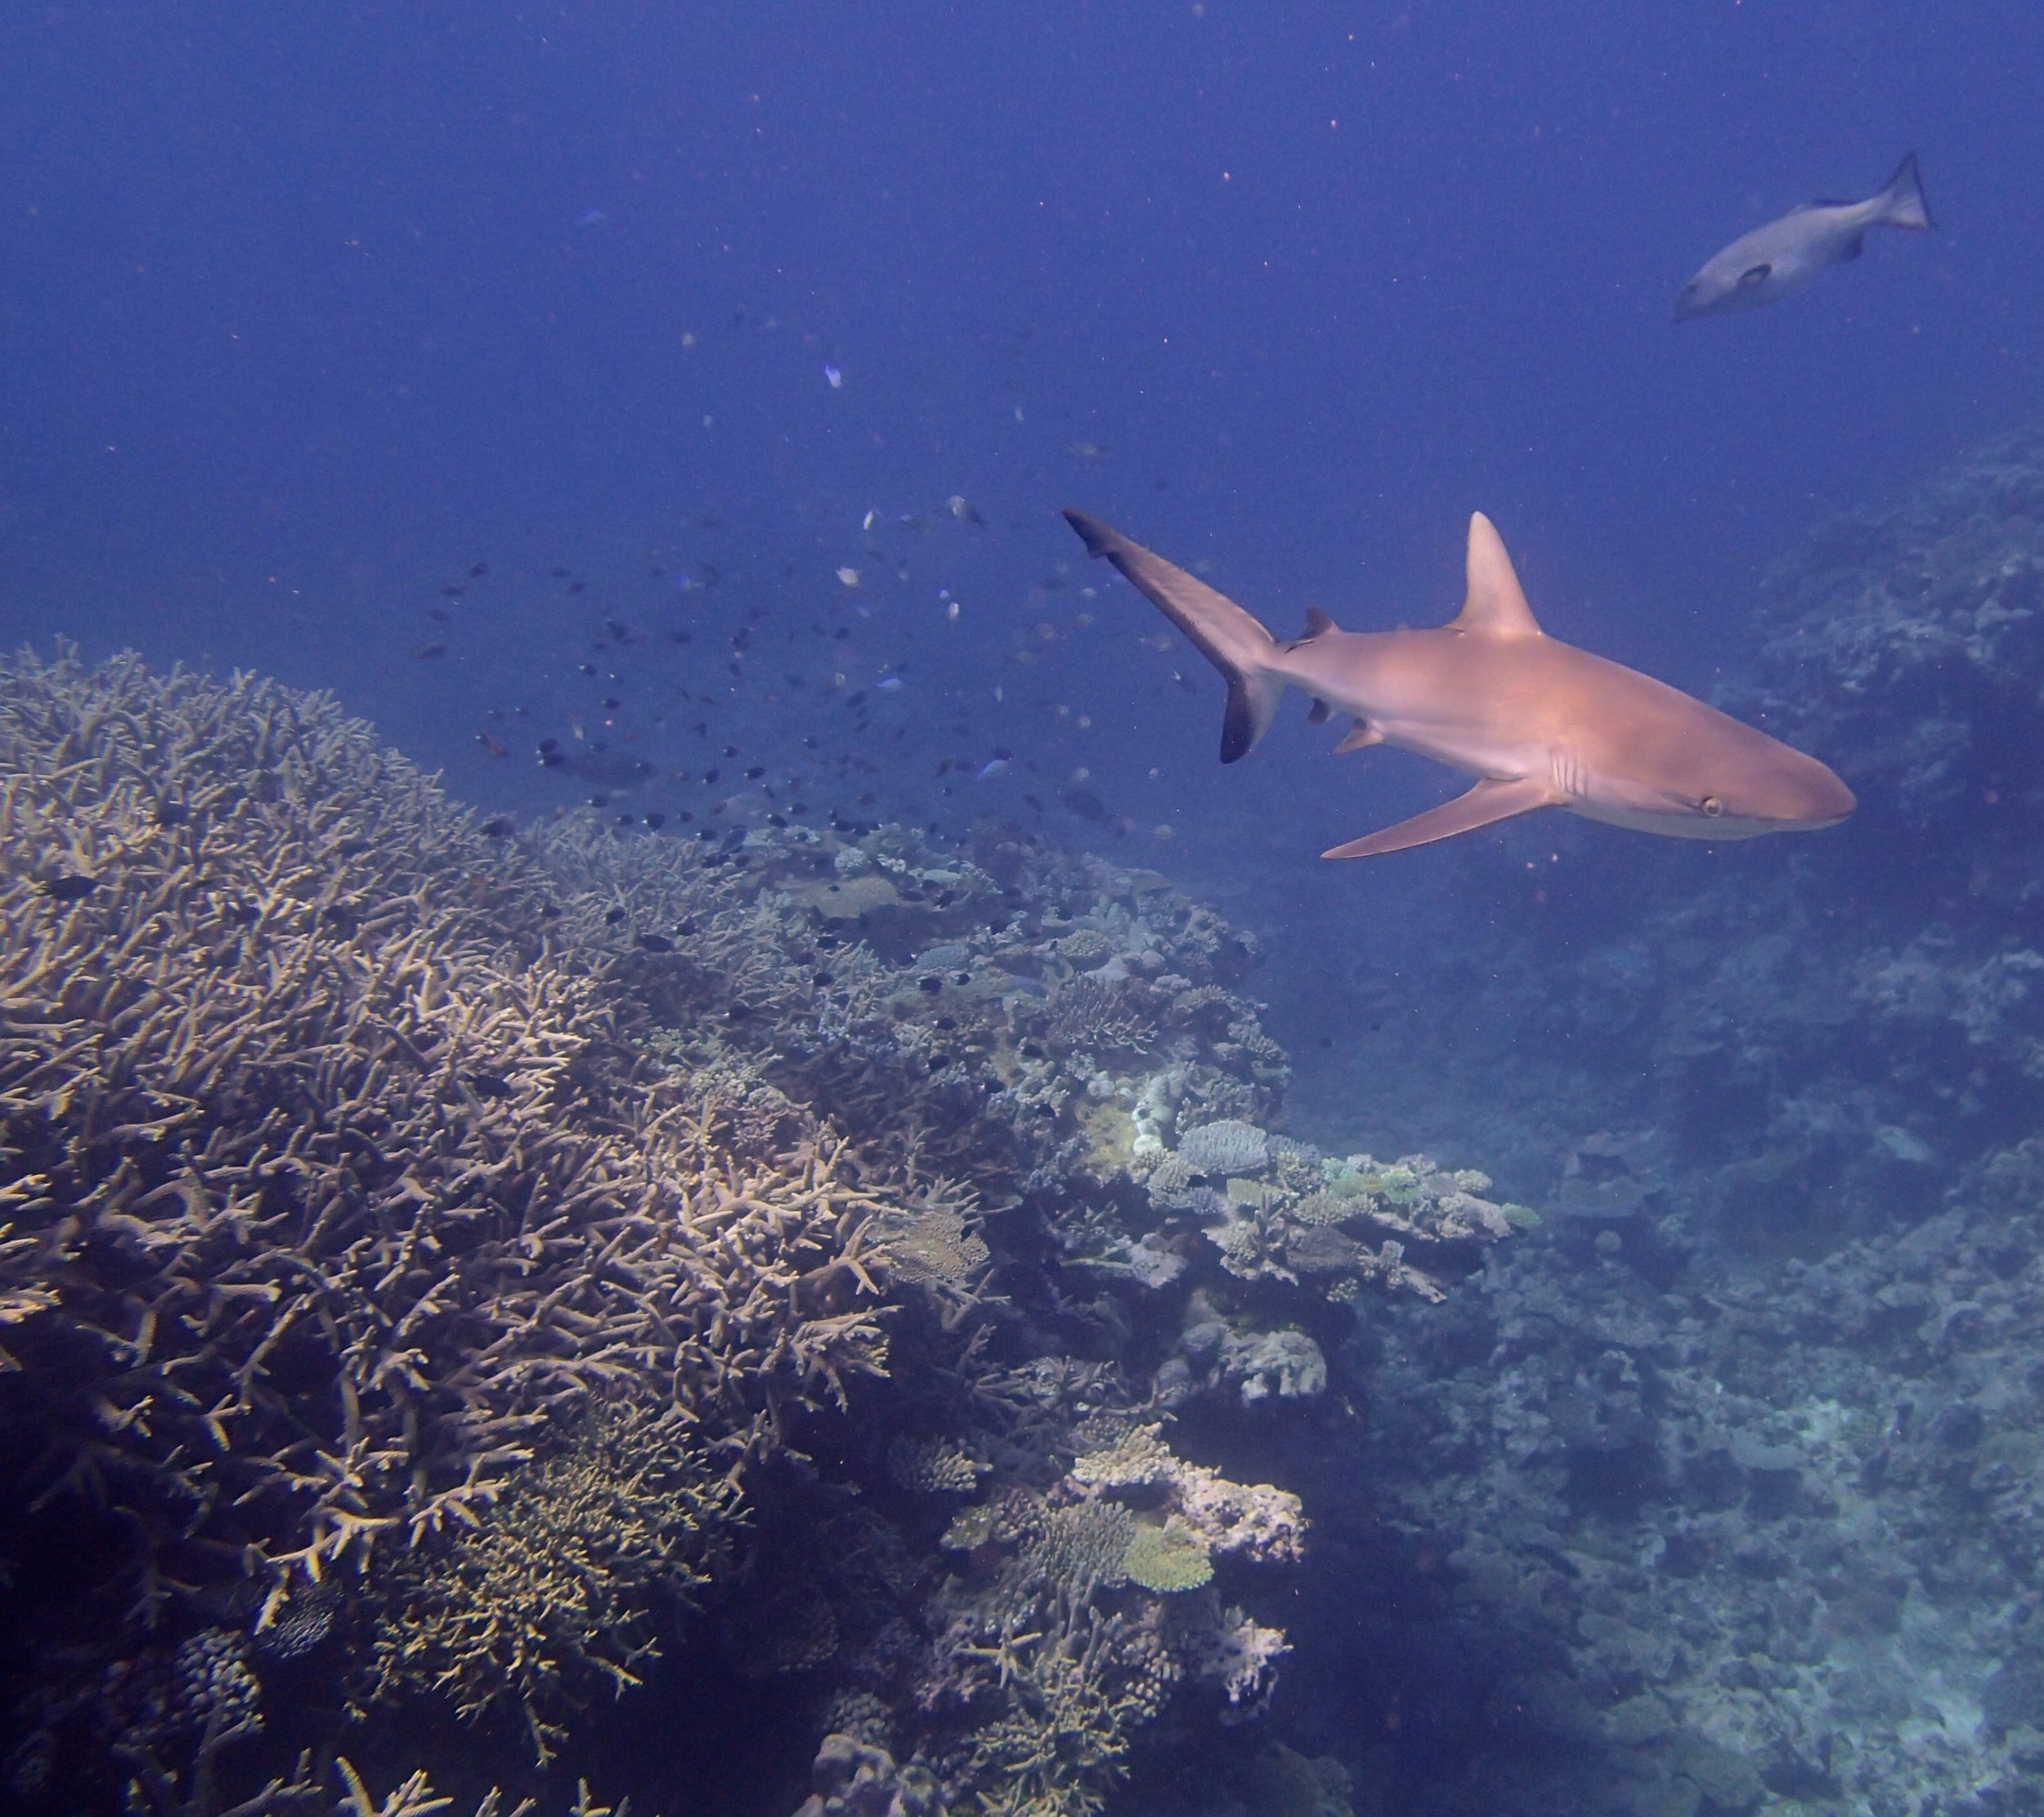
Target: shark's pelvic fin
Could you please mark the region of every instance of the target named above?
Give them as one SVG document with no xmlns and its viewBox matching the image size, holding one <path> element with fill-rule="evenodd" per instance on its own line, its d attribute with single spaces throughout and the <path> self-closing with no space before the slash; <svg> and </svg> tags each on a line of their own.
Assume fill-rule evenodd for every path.
<svg viewBox="0 0 2044 1817">
<path fill-rule="evenodd" d="M 1222 674 L 1228 685 L 1220 755 L 1221 762 L 1232 763 L 1248 753 L 1268 729 L 1285 684 L 1271 667 L 1280 648 L 1264 626 L 1243 608 L 1161 557 L 1083 513 L 1067 509 L 1063 514 L 1085 544 L 1089 555 L 1107 559 L 1127 579 L 1169 617 Z"/>
<path fill-rule="evenodd" d="M 1537 637 L 1543 635 L 1523 593 L 1501 538 L 1491 522 L 1481 512 L 1472 514 L 1467 553 L 1467 596 L 1461 612 L 1446 627 L 1453 630 L 1508 637 Z"/>
<path fill-rule="evenodd" d="M 1334 847 L 1321 855 L 1327 859 L 1360 858 L 1402 850 L 1476 829 L 1535 809 L 1559 804 L 1562 798 L 1544 779 L 1483 779 L 1462 796 L 1377 833 Z"/>
<path fill-rule="evenodd" d="M 1333 754 L 1342 754 L 1371 747 L 1385 742 L 1382 732 L 1373 728 L 1365 720 L 1358 719 L 1333 748 Z"/>
</svg>

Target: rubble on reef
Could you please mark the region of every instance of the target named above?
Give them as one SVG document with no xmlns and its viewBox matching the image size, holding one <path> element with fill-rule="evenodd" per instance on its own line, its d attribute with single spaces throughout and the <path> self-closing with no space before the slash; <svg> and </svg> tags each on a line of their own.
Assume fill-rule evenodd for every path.
<svg viewBox="0 0 2044 1817">
<path fill-rule="evenodd" d="M 714 842 L 624 834 L 589 814 L 492 835 L 323 697 L 59 655 L 0 670 L 0 1432 L 8 1550 L 7 1797 L 29 1810 L 111 1800 L 189 1817 L 301 1809 L 314 1782 L 280 1763 L 329 1754 L 365 1721 L 444 1710 L 471 1721 L 503 1761 L 582 1759 L 580 1731 L 612 1694 L 645 1698 L 651 1662 L 721 1656 L 740 1683 L 806 1679 L 822 1734 L 857 1736 L 827 1808 L 975 1809 L 1048 1817 L 1101 1810 L 1158 1725 L 1253 1724 L 1268 1707 L 1286 1637 L 1253 1615 L 1259 1575 L 1296 1567 L 1309 1531 L 1298 1496 L 1180 1451 L 1184 1422 L 1327 1403 L 1327 1354 L 1369 1292 L 1441 1293 L 1513 1226 L 1479 1176 L 1320 1155 L 1273 1128 L 1288 1069 L 1244 990 L 1254 944 L 1155 875 L 1056 850 L 996 820 L 953 849 L 894 825 L 821 833 L 762 825 Z M 422 1776 L 391 1808 L 431 1808 Z"/>
</svg>

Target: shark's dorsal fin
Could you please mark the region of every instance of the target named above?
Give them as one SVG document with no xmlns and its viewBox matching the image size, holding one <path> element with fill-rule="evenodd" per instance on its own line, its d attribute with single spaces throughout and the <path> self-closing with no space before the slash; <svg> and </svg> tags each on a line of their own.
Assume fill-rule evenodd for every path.
<svg viewBox="0 0 2044 1817">
<path fill-rule="evenodd" d="M 1472 515 L 1467 554 L 1467 595 L 1462 611 L 1446 628 L 1463 633 L 1478 633 L 1502 637 L 1538 637 L 1543 634 L 1528 605 L 1499 535 L 1490 520 L 1480 512 Z"/>
</svg>

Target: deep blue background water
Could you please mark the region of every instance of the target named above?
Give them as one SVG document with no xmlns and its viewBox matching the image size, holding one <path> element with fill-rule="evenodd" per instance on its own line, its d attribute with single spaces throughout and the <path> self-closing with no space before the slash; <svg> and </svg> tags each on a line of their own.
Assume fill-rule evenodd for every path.
<svg viewBox="0 0 2044 1817">
<path fill-rule="evenodd" d="M 1323 867 L 1313 855 L 1446 793 L 1450 779 L 1393 754 L 1325 765 L 1325 737 L 1288 723 L 1251 764 L 1216 769 L 1219 687 L 1138 599 L 1078 555 L 1055 508 L 1078 503 L 1192 564 L 1287 630 L 1310 599 L 1359 628 L 1451 612 L 1468 510 L 1497 519 L 1549 629 L 1701 690 L 1745 648 L 1753 581 L 1768 556 L 1829 511 L 1884 496 L 1983 434 L 2035 415 L 2044 371 L 2044 249 L 2034 207 L 2044 154 L 2044 15 L 2028 4 L 1469 5 L 511 6 L 406 2 L 311 8 L 151 3 L 9 7 L 0 27 L 0 635 L 260 667 L 333 688 L 478 801 L 570 799 L 531 760 L 537 736 L 607 738 L 665 768 L 727 741 L 783 765 L 857 754 L 868 812 L 958 817 L 984 804 L 1100 837 L 1055 799 L 1078 769 L 1136 856 L 1181 868 L 1301 943 L 1395 935 L 1441 856 Z M 1708 253 L 1801 199 L 1867 194 L 1915 146 L 1940 232 L 1876 235 L 1864 258 L 1774 311 L 1674 327 L 1673 294 Z M 980 784 L 931 774 L 1006 750 L 1014 769 Z M 845 698 L 899 671 L 858 733 Z"/>
</svg>

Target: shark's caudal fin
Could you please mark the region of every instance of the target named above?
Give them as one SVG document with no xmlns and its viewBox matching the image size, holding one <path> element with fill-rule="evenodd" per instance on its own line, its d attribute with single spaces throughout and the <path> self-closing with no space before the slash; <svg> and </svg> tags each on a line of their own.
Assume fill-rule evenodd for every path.
<svg viewBox="0 0 2044 1817">
<path fill-rule="evenodd" d="M 1376 833 L 1332 848 L 1321 854 L 1326 859 L 1360 858 L 1402 850 L 1467 832 L 1530 810 L 1555 805 L 1561 798 L 1544 780 L 1531 778 L 1483 779 L 1461 796 Z"/>
<path fill-rule="evenodd" d="M 1913 150 L 1907 155 L 1876 198 L 1881 205 L 1878 219 L 1884 224 L 1914 230 L 1929 230 L 1935 227 L 1923 190 L 1916 155 Z"/>
<path fill-rule="evenodd" d="M 1092 556 L 1105 558 L 1135 586 L 1168 615 L 1222 674 L 1227 684 L 1227 699 L 1220 752 L 1221 762 L 1233 763 L 1254 747 L 1271 725 L 1285 683 L 1271 667 L 1280 648 L 1266 628 L 1250 613 L 1184 571 L 1096 519 L 1068 509 L 1063 514 Z"/>
</svg>

